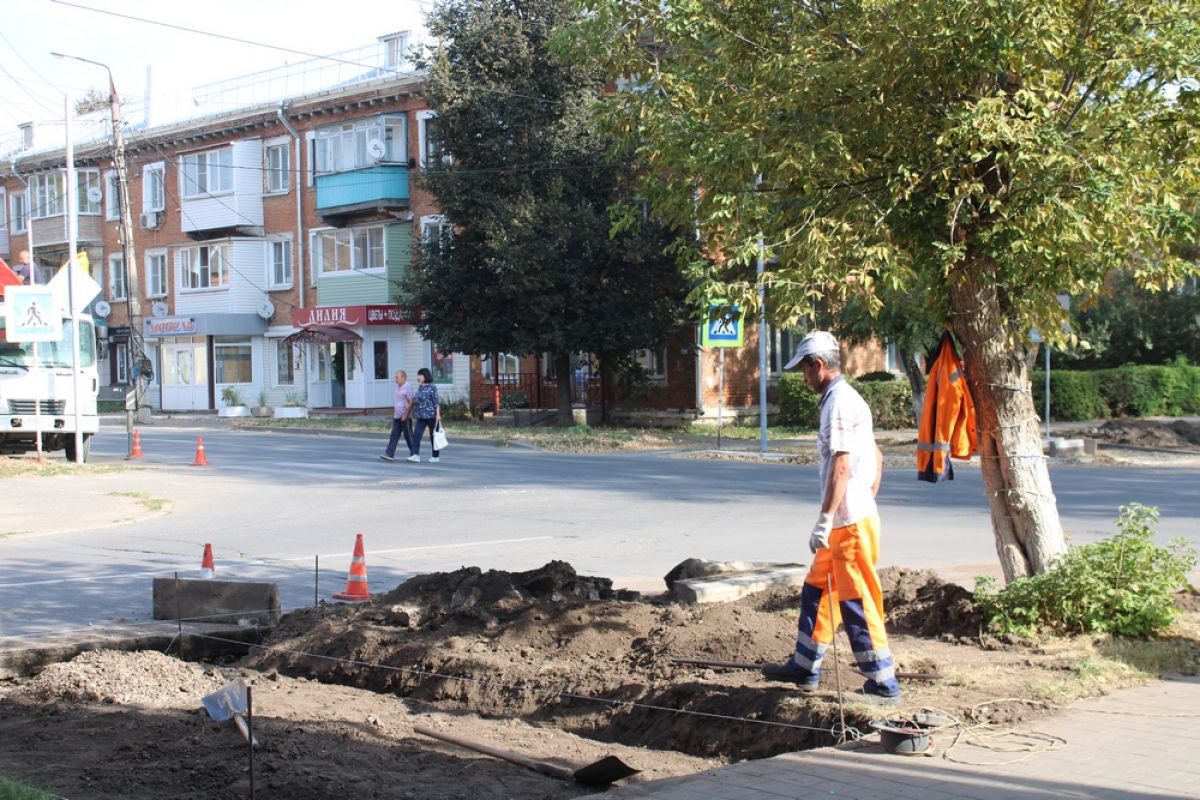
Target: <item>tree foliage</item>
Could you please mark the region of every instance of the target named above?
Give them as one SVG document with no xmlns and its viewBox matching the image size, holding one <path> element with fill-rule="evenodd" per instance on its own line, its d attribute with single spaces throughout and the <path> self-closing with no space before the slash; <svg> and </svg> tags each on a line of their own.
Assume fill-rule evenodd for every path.
<svg viewBox="0 0 1200 800">
<path fill-rule="evenodd" d="M 1054 300 L 1058 292 L 1084 298 L 1098 292 L 1109 272 L 1128 265 L 1139 282 L 1151 286 L 1176 281 L 1196 268 L 1167 245 L 1195 239 L 1194 209 L 1200 169 L 1200 4 L 1195 0 L 851 0 L 587 1 L 588 16 L 571 45 L 628 80 L 634 90 L 614 93 L 606 108 L 605 123 L 628 141 L 647 168 L 645 191 L 657 213 L 698 226 L 713 251 L 729 257 L 694 263 L 698 294 L 728 296 L 749 310 L 756 307 L 755 281 L 730 276 L 726 265 L 750 262 L 757 232 L 764 231 L 774 266 L 765 277 L 772 319 L 786 321 L 808 312 L 818 299 L 858 297 L 876 308 L 917 288 L 917 302 L 956 333 L 979 414 L 984 482 L 1006 577 L 1043 571 L 1065 548 L 1028 387 L 1029 328 L 1036 327 L 1059 339 L 1064 313 Z"/>
<path fill-rule="evenodd" d="M 419 262 L 406 285 L 407 301 L 424 311 L 421 333 L 455 350 L 476 353 L 553 353 L 563 375 L 568 354 L 581 351 L 609 355 L 660 345 L 679 320 L 685 289 L 676 260 L 662 253 L 671 240 L 662 227 L 636 215 L 620 235 L 612 235 L 608 208 L 622 198 L 630 199 L 633 183 L 627 162 L 609 155 L 610 141 L 592 130 L 591 108 L 604 85 L 601 71 L 556 56 L 546 46 L 555 29 L 578 18 L 568 0 L 445 0 L 430 13 L 429 28 L 440 44 L 428 54 L 427 99 L 437 116 L 436 132 L 447 158 L 428 165 L 421 178 L 454 229 L 454 234 L 426 238 Z"/>
</svg>

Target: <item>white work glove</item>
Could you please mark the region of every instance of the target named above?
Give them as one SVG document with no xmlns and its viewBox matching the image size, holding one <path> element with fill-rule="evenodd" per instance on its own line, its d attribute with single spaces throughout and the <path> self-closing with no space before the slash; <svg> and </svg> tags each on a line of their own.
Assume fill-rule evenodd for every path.
<svg viewBox="0 0 1200 800">
<path fill-rule="evenodd" d="M 832 528 L 833 518 L 833 513 L 822 513 L 811 531 L 809 543 L 810 551 L 814 554 L 820 549 L 828 546 L 830 533 Z"/>
</svg>

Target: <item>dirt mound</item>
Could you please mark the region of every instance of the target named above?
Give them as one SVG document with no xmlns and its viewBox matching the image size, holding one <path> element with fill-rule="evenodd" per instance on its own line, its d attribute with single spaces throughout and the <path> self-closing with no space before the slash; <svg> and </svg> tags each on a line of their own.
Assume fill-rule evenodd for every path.
<svg viewBox="0 0 1200 800">
<path fill-rule="evenodd" d="M 18 690 L 18 694 L 41 700 L 66 700 L 74 702 L 94 702 L 150 708 L 174 708 L 199 707 L 200 697 L 224 686 L 225 680 L 213 670 L 181 661 L 154 651 L 128 653 L 113 651 L 94 651 L 81 654 L 71 661 L 49 665 L 27 684 Z"/>
<path fill-rule="evenodd" d="M 1191 449 L 1200 448 L 1200 425 L 1180 420 L 1169 422 L 1135 419 L 1108 420 L 1092 432 L 1093 437 L 1109 443 L 1169 449 Z"/>
<path fill-rule="evenodd" d="M 984 617 L 976 610 L 971 592 L 956 584 L 944 582 L 930 570 L 913 570 L 897 567 L 888 567 L 879 571 L 887 622 L 892 630 L 929 637 L 939 637 L 947 640 L 977 638 L 985 626 Z"/>
<path fill-rule="evenodd" d="M 416 576 L 380 598 L 380 602 L 386 604 L 416 604 L 420 607 L 422 620 L 429 621 L 452 613 L 474 610 L 492 613 L 504 613 L 521 607 L 532 601 L 605 600 L 615 597 L 611 579 L 579 576 L 571 565 L 561 561 L 553 561 L 540 568 L 526 572 L 484 571 L 477 567 L 465 567 L 453 572 L 439 572 Z"/>
</svg>

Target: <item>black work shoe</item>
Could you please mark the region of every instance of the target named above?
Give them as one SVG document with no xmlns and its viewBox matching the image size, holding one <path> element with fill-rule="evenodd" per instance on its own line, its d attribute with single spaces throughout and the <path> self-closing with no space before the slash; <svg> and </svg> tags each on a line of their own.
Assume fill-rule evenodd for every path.
<svg viewBox="0 0 1200 800">
<path fill-rule="evenodd" d="M 813 692 L 819 687 L 819 676 L 794 666 L 790 661 L 781 664 L 762 664 L 760 669 L 762 676 L 769 680 L 793 683 L 803 692 Z"/>
</svg>

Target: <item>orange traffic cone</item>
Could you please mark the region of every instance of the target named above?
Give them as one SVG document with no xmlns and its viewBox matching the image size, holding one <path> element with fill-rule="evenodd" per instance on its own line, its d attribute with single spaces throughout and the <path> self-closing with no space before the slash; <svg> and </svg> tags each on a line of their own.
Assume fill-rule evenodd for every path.
<svg viewBox="0 0 1200 800">
<path fill-rule="evenodd" d="M 215 566 L 212 551 L 211 544 L 207 543 L 204 546 L 201 569 L 201 577 L 207 579 L 215 578 Z"/>
<path fill-rule="evenodd" d="M 133 433 L 133 437 L 132 448 L 127 457 L 128 459 L 139 458 L 143 458 L 143 453 L 140 442 L 140 431 L 135 430 Z"/>
<path fill-rule="evenodd" d="M 345 591 L 340 593 L 334 593 L 333 597 L 340 600 L 359 601 L 369 600 L 371 596 L 368 590 L 368 583 L 363 544 L 363 535 L 359 532 L 357 535 Z"/>
<path fill-rule="evenodd" d="M 202 436 L 197 436 L 197 448 L 194 463 L 193 461 L 192 466 L 208 466 Z"/>
</svg>

